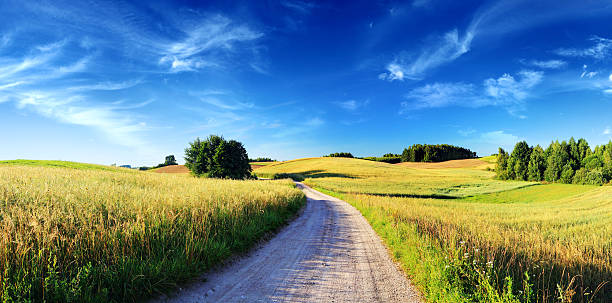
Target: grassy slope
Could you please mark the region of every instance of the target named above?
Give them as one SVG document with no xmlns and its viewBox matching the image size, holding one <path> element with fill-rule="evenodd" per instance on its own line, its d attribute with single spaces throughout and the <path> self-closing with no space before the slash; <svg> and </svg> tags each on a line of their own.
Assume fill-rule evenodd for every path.
<svg viewBox="0 0 612 303">
<path fill-rule="evenodd" d="M 69 168 L 80 169 L 99 170 L 116 171 L 121 170 L 126 171 L 129 169 L 126 169 L 109 166 L 94 164 L 55 160 L 32 160 L 19 159 L 15 160 L 0 160 L 0 165 L 32 166 L 41 167 L 54 167 Z"/>
<path fill-rule="evenodd" d="M 174 288 L 180 283 L 192 279 L 232 254 L 247 249 L 265 233 L 276 229 L 297 211 L 305 201 L 303 194 L 287 181 L 241 181 L 200 179 L 184 175 L 154 174 L 123 169 L 89 169 L 96 166 L 61 163 L 73 168 L 57 167 L 46 162 L 27 162 L 30 166 L 10 165 L 0 165 L 0 294 L 0 299 L 11 301 L 84 302 L 133 301 Z M 31 166 L 43 163 L 42 167 Z"/>
<path fill-rule="evenodd" d="M 420 169 L 403 167 L 399 165 L 357 159 L 341 158 L 310 158 L 284 162 L 257 169 L 257 175 L 263 177 L 270 177 L 275 173 L 297 173 L 309 178 L 309 183 L 317 187 L 341 193 L 365 193 L 377 195 L 414 196 L 423 197 L 460 197 L 483 193 L 502 191 L 531 185 L 534 183 L 492 180 L 494 173 L 481 169 Z"/>
<path fill-rule="evenodd" d="M 484 302 L 528 300 L 524 297 L 523 275 L 527 270 L 536 293 L 531 297 L 532 301 L 551 301 L 558 296 L 557 285 L 569 289 L 564 292 L 567 297 L 575 289 L 574 302 L 586 302 L 600 282 L 612 279 L 612 263 L 610 235 L 612 231 L 612 187 L 598 187 L 555 184 L 524 187 L 526 182 L 503 182 L 492 180 L 492 173 L 479 169 L 420 170 L 350 159 L 326 159 L 298 160 L 261 169 L 267 173 L 277 172 L 304 173 L 308 178 L 305 182 L 332 195 L 340 196 L 358 208 L 370 222 L 430 301 L 442 302 L 480 301 Z M 611 288 L 602 288 L 594 302 L 606 302 Z M 507 275 L 514 280 L 514 293 L 503 293 Z M 434 194 L 442 194 L 461 199 L 441 199 Z M 371 195 L 372 192 L 388 193 L 388 196 Z M 484 279 L 485 273 L 494 278 Z M 571 278 L 578 275 L 576 279 L 570 284 Z"/>
</svg>

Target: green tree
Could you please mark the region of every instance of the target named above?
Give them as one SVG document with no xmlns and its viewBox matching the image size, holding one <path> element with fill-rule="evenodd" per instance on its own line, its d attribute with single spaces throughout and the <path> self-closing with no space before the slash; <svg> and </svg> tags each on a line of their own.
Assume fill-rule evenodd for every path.
<svg viewBox="0 0 612 303">
<path fill-rule="evenodd" d="M 556 141 L 549 146 L 550 153 L 547 159 L 547 167 L 544 174 L 546 181 L 551 182 L 555 182 L 559 180 L 564 166 L 569 160 L 569 156 L 565 148 L 567 145 L 566 143 L 565 146 Z"/>
<path fill-rule="evenodd" d="M 508 155 L 506 151 L 500 147 L 498 151 L 496 164 L 496 168 L 495 168 L 497 175 L 498 178 L 504 180 L 508 179 L 507 166 L 508 168 Z"/>
<path fill-rule="evenodd" d="M 513 177 L 518 180 L 527 180 L 528 174 L 528 165 L 530 160 L 531 150 L 529 146 L 526 141 L 521 141 L 516 144 L 510 156 L 509 167 L 508 168 L 509 170 L 513 170 Z"/>
<path fill-rule="evenodd" d="M 211 135 L 204 142 L 198 138 L 185 149 L 185 157 L 186 165 L 196 176 L 205 176 L 217 178 L 244 179 L 251 177 L 251 168 L 249 164 L 248 154 L 241 143 L 234 140 L 227 141 L 219 136 Z"/>
<path fill-rule="evenodd" d="M 530 156 L 530 160 L 528 166 L 528 181 L 540 181 L 544 180 L 544 172 L 546 168 L 546 160 L 545 156 L 544 151 L 538 144 L 532 151 Z"/>
<path fill-rule="evenodd" d="M 208 158 L 204 156 L 203 151 L 204 147 L 204 143 L 199 139 L 201 138 L 196 138 L 194 141 L 189 143 L 189 146 L 185 150 L 185 166 L 193 173 L 198 176 L 207 173 L 208 169 Z"/>
<path fill-rule="evenodd" d="M 574 175 L 574 171 L 572 167 L 572 166 L 568 163 L 564 165 L 560 178 L 560 181 L 563 183 L 569 184 L 573 182 L 572 181 Z"/>
<path fill-rule="evenodd" d="M 165 159 L 164 165 L 167 166 L 172 165 L 176 165 L 178 164 L 176 160 L 174 155 L 168 155 L 170 156 L 166 156 Z"/>
<path fill-rule="evenodd" d="M 242 179 L 246 179 L 250 177 L 252 172 L 247 153 L 241 142 L 233 140 L 228 141 L 223 141 L 218 145 L 212 158 L 213 165 L 210 167 L 209 174 L 210 177 L 219 178 Z"/>
</svg>

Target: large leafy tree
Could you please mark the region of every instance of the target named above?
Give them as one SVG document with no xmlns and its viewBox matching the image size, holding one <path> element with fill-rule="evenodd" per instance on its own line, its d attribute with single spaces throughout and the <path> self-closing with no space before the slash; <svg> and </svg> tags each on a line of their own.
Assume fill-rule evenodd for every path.
<svg viewBox="0 0 612 303">
<path fill-rule="evenodd" d="M 531 149 L 526 141 L 521 141 L 516 144 L 514 149 L 511 154 L 509 164 L 513 164 L 511 168 L 509 165 L 509 169 L 513 169 L 514 173 L 514 178 L 518 180 L 527 180 L 528 174 L 528 166 L 530 159 L 531 153 Z"/>
<path fill-rule="evenodd" d="M 185 151 L 185 157 L 186 165 L 196 176 L 205 176 L 217 178 L 244 179 L 250 177 L 252 172 L 246 150 L 240 142 L 233 140 L 227 141 L 222 137 L 215 135 L 211 135 L 206 140 L 202 141 L 198 138 L 189 144 Z"/>
</svg>

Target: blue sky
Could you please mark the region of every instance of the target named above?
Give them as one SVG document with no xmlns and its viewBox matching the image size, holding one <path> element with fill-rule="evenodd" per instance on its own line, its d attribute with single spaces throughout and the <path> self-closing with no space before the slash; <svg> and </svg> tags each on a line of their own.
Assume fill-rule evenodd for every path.
<svg viewBox="0 0 612 303">
<path fill-rule="evenodd" d="M 400 151 L 413 143 L 445 143 L 466 146 L 484 156 L 523 139 L 532 144 L 548 144 L 551 140 L 584 137 L 593 145 L 607 142 L 612 136 L 612 1 L 445 1 L 441 0 L 314 2 L 292 0 L 274 1 L 225 1 L 200 3 L 196 1 L 4 1 L 0 2 L 0 143 L 0 159 L 58 159 L 107 164 L 153 165 L 162 161 L 165 155 L 174 154 L 182 161 L 184 147 L 195 138 L 218 134 L 244 143 L 251 157 L 270 157 L 282 160 L 345 151 L 364 157 Z"/>
</svg>

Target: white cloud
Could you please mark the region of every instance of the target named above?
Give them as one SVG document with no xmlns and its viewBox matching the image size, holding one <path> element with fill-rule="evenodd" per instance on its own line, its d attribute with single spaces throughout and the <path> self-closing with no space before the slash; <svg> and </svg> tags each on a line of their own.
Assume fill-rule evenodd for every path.
<svg viewBox="0 0 612 303">
<path fill-rule="evenodd" d="M 612 81 L 612 74 L 609 75 L 609 80 Z"/>
<path fill-rule="evenodd" d="M 435 39 L 426 40 L 425 44 L 415 56 L 399 55 L 390 63 L 400 67 L 403 77 L 393 76 L 393 72 L 389 71 L 390 64 L 386 65 L 387 72 L 378 77 L 384 80 L 422 79 L 428 71 L 453 61 L 469 51 L 472 43 L 476 37 L 498 39 L 504 34 L 521 30 L 539 25 L 552 23 L 557 21 L 577 17 L 576 12 L 580 10 L 580 17 L 585 18 L 610 14 L 612 7 L 604 1 L 595 1 L 587 3 L 583 1 L 571 1 L 558 6 L 557 3 L 545 3 L 539 6 L 534 6 L 533 1 L 523 0 L 502 0 L 498 1 L 490 1 L 477 10 L 469 24 L 464 31 L 454 29 Z M 585 50 L 575 49 L 563 49 L 558 51 L 568 56 L 592 56 L 600 58 L 608 55 L 612 48 L 612 40 L 598 37 L 591 38 L 597 45 Z"/>
<path fill-rule="evenodd" d="M 397 57 L 394 61 L 387 65 L 387 72 L 379 75 L 380 79 L 389 81 L 409 79 L 414 80 L 422 79 L 426 71 L 455 60 L 455 59 L 469 51 L 471 43 L 474 37 L 474 30 L 471 28 L 462 35 L 460 35 L 457 29 L 448 32 L 425 47 L 417 57 L 413 59 L 404 54 Z"/>
<path fill-rule="evenodd" d="M 262 33 L 254 31 L 245 25 L 236 24 L 228 18 L 221 16 L 214 16 L 207 19 L 191 29 L 184 31 L 185 38 L 179 41 L 170 44 L 162 49 L 162 56 L 159 60 L 160 64 L 164 64 L 168 65 L 172 71 L 189 71 L 199 69 L 205 67 L 218 65 L 216 61 L 219 52 L 231 52 L 237 43 L 253 41 L 263 36 Z"/>
<path fill-rule="evenodd" d="M 518 137 L 514 135 L 506 133 L 501 130 L 493 131 L 481 134 L 480 138 L 483 142 L 491 144 L 506 146 L 511 146 L 515 144 L 515 143 L 519 141 Z"/>
<path fill-rule="evenodd" d="M 405 97 L 413 102 L 402 101 L 402 111 L 414 109 L 431 108 L 436 108 L 454 105 L 472 106 L 478 97 L 475 90 L 474 85 L 463 83 L 435 83 L 431 84 L 428 84 L 422 87 L 416 88 L 409 92 Z"/>
<path fill-rule="evenodd" d="M 612 132 L 611 128 L 609 127 L 611 126 L 607 126 L 602 133 L 604 135 L 610 135 Z"/>
<path fill-rule="evenodd" d="M 567 62 L 562 60 L 549 60 L 545 61 L 533 60 L 528 62 L 528 64 L 537 67 L 545 69 L 559 69 L 564 67 L 567 66 Z"/>
<path fill-rule="evenodd" d="M 427 108 L 438 108 L 450 106 L 478 107 L 487 106 L 501 106 L 507 109 L 511 114 L 515 114 L 522 106 L 524 102 L 531 94 L 531 90 L 542 81 L 543 76 L 543 72 L 527 71 L 522 71 L 518 73 L 518 79 L 509 74 L 505 74 L 496 79 L 492 78 L 484 80 L 482 88 L 477 88 L 475 85 L 466 83 L 435 83 L 416 88 L 412 90 L 405 96 L 407 100 L 401 103 L 401 113 L 411 110 L 415 110 Z M 525 116 L 518 116 L 522 118 Z"/>
<path fill-rule="evenodd" d="M 214 106 L 221 109 L 231 111 L 244 110 L 253 109 L 255 106 L 255 104 L 247 102 L 242 102 L 234 101 L 231 93 L 226 91 L 218 90 L 203 90 L 205 91 L 194 92 L 190 92 L 190 95 L 198 97 L 200 101 Z"/>
<path fill-rule="evenodd" d="M 476 130 L 469 128 L 471 129 L 458 130 L 459 135 L 460 135 L 464 137 L 470 136 L 471 135 L 477 132 L 476 131 Z"/>
<path fill-rule="evenodd" d="M 315 127 L 323 125 L 325 123 L 322 119 L 318 117 L 314 117 L 306 121 L 305 125 L 311 127 Z"/>
<path fill-rule="evenodd" d="M 340 107 L 348 111 L 355 111 L 369 104 L 369 101 L 360 102 L 355 100 L 346 100 L 348 101 L 337 102 L 336 104 Z"/>
<path fill-rule="evenodd" d="M 113 106 L 107 106 L 87 104 L 83 96 L 64 96 L 57 92 L 34 92 L 21 95 L 17 104 L 19 108 L 26 109 L 30 109 L 43 116 L 54 119 L 64 123 L 91 127 L 107 135 L 110 140 L 118 144 L 130 147 L 141 148 L 146 148 L 145 143 L 138 134 L 143 131 L 147 130 L 146 122 L 138 121 L 124 111 L 125 107 Z M 143 106 L 149 103 L 143 103 L 138 106 Z"/>
<path fill-rule="evenodd" d="M 594 45 L 590 47 L 581 49 L 579 48 L 561 48 L 556 50 L 555 53 L 562 56 L 571 57 L 589 57 L 600 60 L 608 58 L 612 53 L 612 39 L 609 39 L 596 36 L 594 36 L 588 39 L 594 43 Z"/>
<path fill-rule="evenodd" d="M 23 84 L 27 82 L 21 81 L 15 81 L 17 82 L 7 83 L 9 84 L 0 85 L 0 90 L 4 90 L 10 88 L 18 86 Z"/>
<path fill-rule="evenodd" d="M 529 94 L 529 90 L 542 81 L 543 73 L 534 71 L 522 71 L 518 73 L 521 78 L 517 81 L 511 74 L 505 74 L 496 80 L 492 78 L 485 80 L 484 85 L 486 95 L 502 103 L 509 103 L 509 100 L 515 100 L 520 101 L 525 99 Z"/>
<path fill-rule="evenodd" d="M 67 90 L 74 91 L 80 91 L 97 90 L 108 91 L 121 90 L 133 87 L 143 82 L 140 80 L 129 80 L 131 81 L 115 82 L 102 82 L 94 84 L 69 87 Z"/>
</svg>

